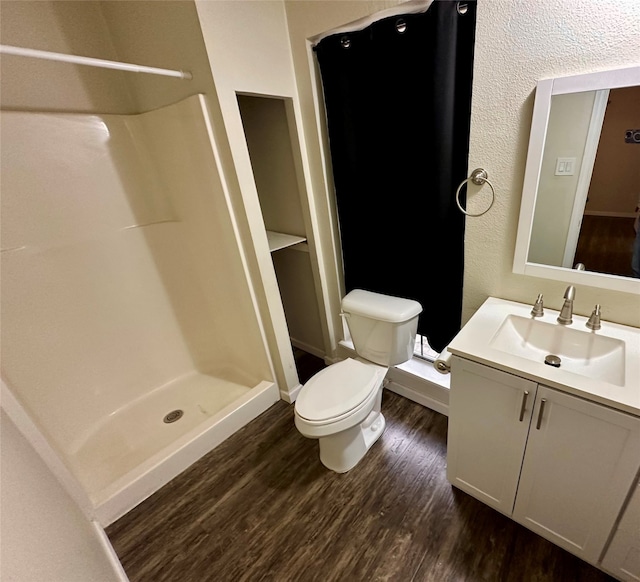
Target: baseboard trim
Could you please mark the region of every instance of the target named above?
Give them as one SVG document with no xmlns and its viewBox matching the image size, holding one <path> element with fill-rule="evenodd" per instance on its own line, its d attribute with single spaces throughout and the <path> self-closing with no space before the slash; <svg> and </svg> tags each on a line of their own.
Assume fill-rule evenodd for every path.
<svg viewBox="0 0 640 582">
<path fill-rule="evenodd" d="M 431 397 L 411 388 L 402 385 L 395 382 L 389 381 L 385 387 L 387 389 L 392 392 L 404 397 L 429 409 L 444 415 L 448 417 L 448 403 L 445 404 L 442 400 Z"/>
<path fill-rule="evenodd" d="M 100 523 L 93 519 L 91 523 L 97 538 L 109 562 L 118 581 L 119 582 L 130 582 L 128 577 L 106 533 Z"/>
<path fill-rule="evenodd" d="M 324 351 L 311 345 L 291 337 L 290 339 L 292 346 L 300 349 L 321 359 L 325 359 L 325 355 Z"/>
<path fill-rule="evenodd" d="M 608 211 L 586 211 L 585 209 L 584 214 L 586 216 L 597 216 L 601 217 L 624 218 L 635 218 L 636 214 L 635 212 L 630 212 Z"/>
<path fill-rule="evenodd" d="M 294 403 L 303 385 L 299 383 L 299 384 L 290 390 L 286 391 L 280 390 L 280 395 L 282 400 L 286 401 L 288 403 Z"/>
</svg>

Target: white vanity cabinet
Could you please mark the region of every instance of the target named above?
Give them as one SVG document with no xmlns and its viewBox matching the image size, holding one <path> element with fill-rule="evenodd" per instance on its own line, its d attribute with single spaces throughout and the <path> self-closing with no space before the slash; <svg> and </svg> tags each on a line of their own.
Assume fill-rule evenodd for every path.
<svg viewBox="0 0 640 582">
<path fill-rule="evenodd" d="M 453 356 L 452 361 L 447 450 L 447 478 L 452 484 L 508 516 L 512 514 L 532 413 L 537 386 L 534 382 Z"/>
<path fill-rule="evenodd" d="M 448 479 L 452 484 L 509 516 L 523 525 L 592 564 L 597 564 L 640 466 L 640 418 L 613 409 L 454 355 L 452 359 L 448 438 Z"/>
<path fill-rule="evenodd" d="M 626 581 L 640 581 L 640 482 L 635 488 L 614 535 L 602 561 L 602 567 L 617 578 Z"/>
</svg>

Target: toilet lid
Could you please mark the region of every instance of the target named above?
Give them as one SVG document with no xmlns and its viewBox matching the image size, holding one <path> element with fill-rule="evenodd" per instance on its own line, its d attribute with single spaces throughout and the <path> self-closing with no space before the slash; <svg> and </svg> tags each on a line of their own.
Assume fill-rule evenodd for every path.
<svg viewBox="0 0 640 582">
<path fill-rule="evenodd" d="M 376 367 L 349 358 L 324 369 L 311 378 L 302 388 L 295 402 L 296 413 L 301 417 L 311 421 L 319 421 L 328 420 L 344 414 L 355 408 L 363 402 L 377 386 L 379 379 Z"/>
</svg>

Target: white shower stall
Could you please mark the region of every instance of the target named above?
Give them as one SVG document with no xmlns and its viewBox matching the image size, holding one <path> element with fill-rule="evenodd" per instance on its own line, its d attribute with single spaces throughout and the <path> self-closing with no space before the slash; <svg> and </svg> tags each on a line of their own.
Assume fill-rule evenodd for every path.
<svg viewBox="0 0 640 582">
<path fill-rule="evenodd" d="M 175 104 L 138 115 L 106 115 L 8 111 L 2 112 L 2 370 L 5 394 L 25 412 L 87 496 L 97 519 L 107 525 L 280 398 L 264 343 L 264 339 L 225 186 L 220 177 L 205 99 L 197 94 Z"/>
<path fill-rule="evenodd" d="M 119 2 L 105 1 L 23 0 L 2 3 L 1 45 L 59 54 L 46 59 L 13 52 L 2 54 L 0 84 L 2 267 L 2 406 L 90 518 L 106 527 L 281 398 L 291 402 L 300 388 L 293 346 L 322 358 L 332 354 L 326 263 L 330 261 L 334 239 L 325 237 L 319 246 L 317 200 L 312 194 L 283 3 L 183 0 Z M 112 63 L 128 66 L 113 71 Z"/>
</svg>

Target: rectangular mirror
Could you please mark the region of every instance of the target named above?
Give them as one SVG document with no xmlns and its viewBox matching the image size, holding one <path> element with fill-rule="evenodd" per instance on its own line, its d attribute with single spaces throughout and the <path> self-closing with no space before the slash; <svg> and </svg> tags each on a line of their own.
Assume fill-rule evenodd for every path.
<svg viewBox="0 0 640 582">
<path fill-rule="evenodd" d="M 640 203 L 640 66 L 568 77 L 542 80 L 537 84 L 513 268 L 516 273 L 615 290 L 640 293 L 640 279 L 633 276 L 631 265 L 635 237 L 634 222 L 636 208 Z M 584 264 L 585 270 L 575 270 L 578 263 Z"/>
</svg>

